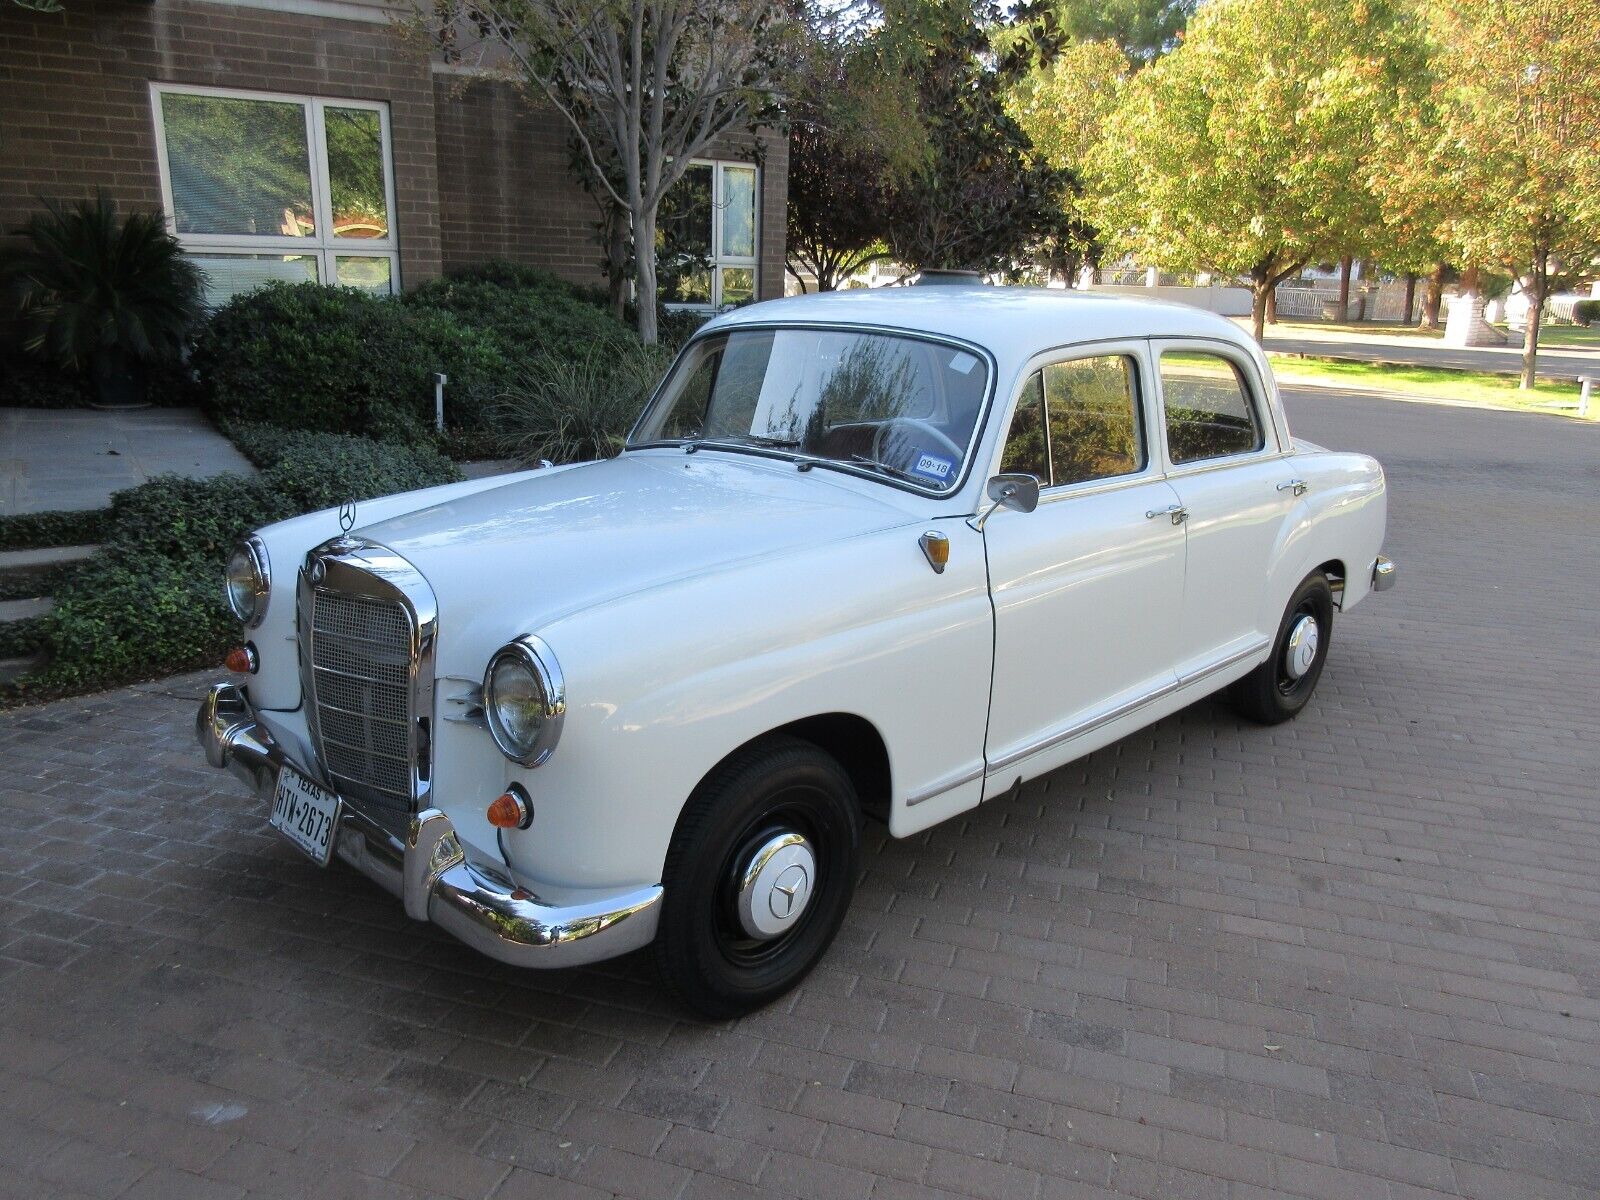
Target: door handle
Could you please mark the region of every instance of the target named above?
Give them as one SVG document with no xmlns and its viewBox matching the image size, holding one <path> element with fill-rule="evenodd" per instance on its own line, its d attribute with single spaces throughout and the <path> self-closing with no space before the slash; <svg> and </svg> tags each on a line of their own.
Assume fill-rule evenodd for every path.
<svg viewBox="0 0 1600 1200">
<path fill-rule="evenodd" d="M 1153 509 L 1146 512 L 1147 519 L 1153 519 L 1163 516 L 1169 517 L 1171 522 L 1174 526 L 1183 524 L 1189 515 L 1189 509 L 1179 504 L 1175 504 L 1163 509 Z"/>
<path fill-rule="evenodd" d="M 1309 488 L 1308 483 L 1302 479 L 1297 478 L 1286 482 L 1279 483 L 1276 489 L 1280 492 L 1291 490 L 1295 498 L 1303 495 Z"/>
</svg>

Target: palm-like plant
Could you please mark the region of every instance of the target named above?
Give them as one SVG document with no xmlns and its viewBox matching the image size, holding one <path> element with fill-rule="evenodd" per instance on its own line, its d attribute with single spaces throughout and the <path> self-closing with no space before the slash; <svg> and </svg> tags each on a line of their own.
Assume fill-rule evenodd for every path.
<svg viewBox="0 0 1600 1200">
<path fill-rule="evenodd" d="M 114 203 L 102 192 L 94 199 L 67 206 L 55 201 L 14 232 L 23 240 L 0 260 L 0 292 L 15 317 L 24 351 L 65 368 L 87 372 L 104 403 L 142 399 L 144 365 L 176 358 L 202 313 L 203 272 L 184 255 L 157 212 L 137 212 L 120 221 Z"/>
</svg>

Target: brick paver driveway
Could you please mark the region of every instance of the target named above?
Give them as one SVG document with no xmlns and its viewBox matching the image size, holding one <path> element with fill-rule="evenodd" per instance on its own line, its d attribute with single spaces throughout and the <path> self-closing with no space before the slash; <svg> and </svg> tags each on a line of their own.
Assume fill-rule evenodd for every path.
<svg viewBox="0 0 1600 1200">
<path fill-rule="evenodd" d="M 1544 418 L 1324 395 L 1290 401 L 1301 434 L 1382 454 L 1394 484 L 1391 551 L 1403 564 L 1402 586 L 1340 622 L 1320 695 L 1296 723 L 1267 732 L 1206 703 L 928 835 L 869 846 L 865 883 L 837 949 L 793 999 L 750 1020 L 710 1027 L 684 1019 L 661 999 L 643 957 L 567 974 L 518 974 L 461 950 L 344 868 L 319 873 L 264 828 L 264 814 L 231 780 L 202 766 L 190 732 L 196 678 L 0 718 L 0 1194 L 23 1196 L 529 1196 L 1099 1197 L 1363 1200 L 1592 1198 L 1600 1188 L 1600 722 L 1594 521 L 1600 429 Z"/>
</svg>

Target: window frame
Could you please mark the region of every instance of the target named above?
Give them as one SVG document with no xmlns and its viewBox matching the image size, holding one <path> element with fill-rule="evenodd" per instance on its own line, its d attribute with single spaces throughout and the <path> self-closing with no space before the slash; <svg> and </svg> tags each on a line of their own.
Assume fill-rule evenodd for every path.
<svg viewBox="0 0 1600 1200">
<path fill-rule="evenodd" d="M 201 254 L 274 255 L 315 258 L 318 269 L 318 283 L 338 285 L 338 258 L 388 258 L 390 265 L 390 294 L 399 294 L 401 283 L 393 143 L 388 102 L 234 88 L 191 85 L 153 81 L 148 85 L 166 227 L 186 252 Z M 164 95 L 191 95 L 300 105 L 305 123 L 313 218 L 318 232 L 311 237 L 178 232 L 162 100 Z M 338 238 L 332 231 L 331 189 L 323 113 L 329 108 L 374 111 L 379 116 L 389 234 L 383 238 Z"/>
<path fill-rule="evenodd" d="M 1149 342 L 1145 339 L 1121 339 L 1116 341 L 1083 343 L 1052 348 L 1032 356 L 1018 374 L 1006 410 L 1004 426 L 996 442 L 991 474 L 998 471 L 1003 461 L 1012 421 L 1027 381 L 1048 366 L 1090 358 L 1121 357 L 1131 360 L 1134 372 L 1134 407 L 1143 437 L 1144 461 L 1139 469 L 1130 473 L 1060 484 L 1041 481 L 1040 504 L 1052 503 L 1078 496 L 1139 485 L 1165 476 L 1166 458 L 1164 428 L 1159 450 L 1151 433 L 1154 417 L 1159 411 L 1154 388 L 1147 385 L 1152 369 Z M 1053 475 L 1054 459 L 1048 428 L 1048 397 L 1046 393 L 1044 401 L 1047 458 Z"/>
<path fill-rule="evenodd" d="M 1265 384 L 1255 363 L 1242 351 L 1226 343 L 1200 338 L 1170 337 L 1150 340 L 1151 369 L 1156 399 L 1156 426 L 1159 430 L 1162 466 L 1166 476 L 1174 478 L 1271 457 L 1282 457 L 1282 451 L 1278 428 L 1265 394 Z M 1163 353 L 1186 354 L 1208 354 L 1223 359 L 1235 368 L 1242 383 L 1246 402 L 1261 437 L 1261 445 L 1251 450 L 1181 463 L 1174 462 L 1171 457 L 1166 418 L 1166 394 L 1160 366 Z"/>
<path fill-rule="evenodd" d="M 752 303 L 759 301 L 761 279 L 760 258 L 762 235 L 762 189 L 763 169 L 760 163 L 734 159 L 694 158 L 689 163 L 690 169 L 701 165 L 712 169 L 712 218 L 710 236 L 710 250 L 711 300 L 709 304 L 686 302 L 669 302 L 663 305 L 668 311 L 679 312 L 719 313 L 730 308 L 722 299 L 722 271 L 727 268 L 752 270 Z M 748 170 L 754 173 L 753 189 L 752 256 L 721 255 L 723 220 L 726 206 L 722 199 L 722 179 L 727 168 Z"/>
</svg>

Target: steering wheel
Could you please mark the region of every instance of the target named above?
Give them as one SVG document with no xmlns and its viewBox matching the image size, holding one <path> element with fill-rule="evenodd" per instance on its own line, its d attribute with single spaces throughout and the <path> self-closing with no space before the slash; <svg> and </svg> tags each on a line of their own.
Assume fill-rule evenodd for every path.
<svg viewBox="0 0 1600 1200">
<path fill-rule="evenodd" d="M 890 465 L 883 455 L 884 447 L 888 432 L 892 427 L 907 426 L 926 434 L 941 447 L 948 450 L 952 463 L 959 462 L 963 456 L 963 450 L 944 433 L 935 426 L 924 420 L 906 417 L 889 417 L 879 424 L 874 433 L 872 444 L 872 456 L 876 461 Z"/>
</svg>

